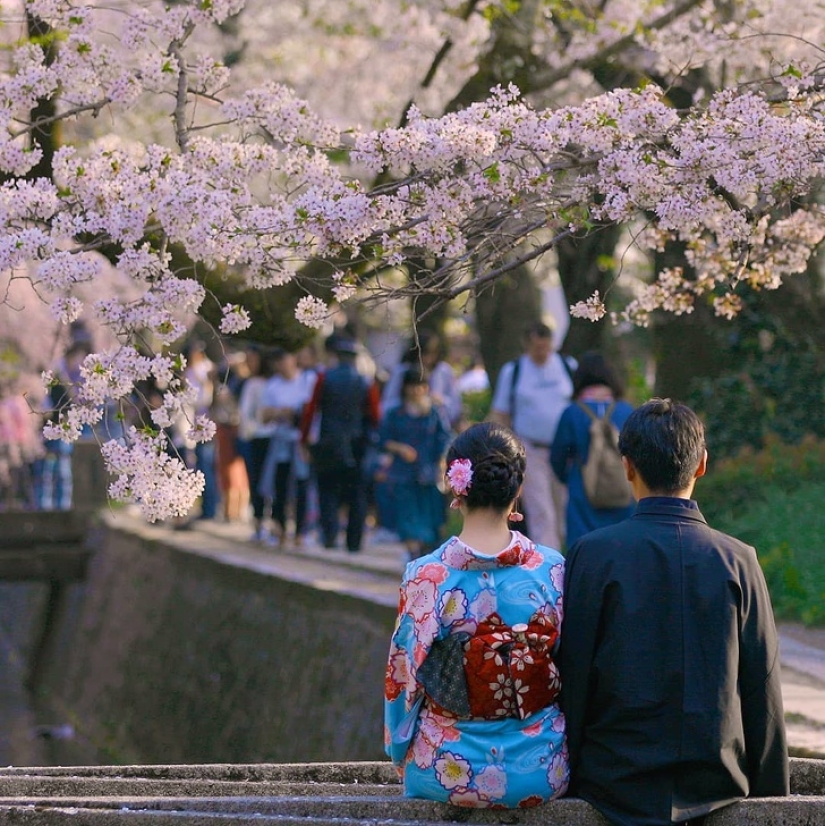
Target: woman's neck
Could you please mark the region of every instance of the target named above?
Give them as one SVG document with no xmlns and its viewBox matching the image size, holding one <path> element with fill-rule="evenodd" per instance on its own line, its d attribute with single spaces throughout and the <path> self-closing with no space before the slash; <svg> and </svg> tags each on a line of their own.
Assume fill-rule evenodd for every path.
<svg viewBox="0 0 825 826">
<path fill-rule="evenodd" d="M 479 509 L 468 511 L 464 510 L 464 522 L 459 538 L 466 545 L 483 554 L 494 555 L 505 549 L 510 543 L 512 538 L 507 518 L 509 510 L 501 511 L 494 511 L 490 509 Z"/>
</svg>

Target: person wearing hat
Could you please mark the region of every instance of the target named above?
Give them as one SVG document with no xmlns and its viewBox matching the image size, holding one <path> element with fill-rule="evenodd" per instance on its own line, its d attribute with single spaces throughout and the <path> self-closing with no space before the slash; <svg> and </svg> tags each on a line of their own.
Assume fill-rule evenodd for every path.
<svg viewBox="0 0 825 826">
<path fill-rule="evenodd" d="M 310 400 L 304 409 L 301 424 L 301 444 L 309 447 L 318 493 L 321 536 L 324 548 L 335 549 L 340 529 L 339 514 L 342 505 L 347 511 L 346 547 L 349 552 L 360 552 L 367 511 L 367 486 L 363 466 L 368 445 L 373 437 L 379 421 L 379 396 L 376 386 L 359 373 L 356 367 L 357 343 L 350 337 L 337 335 L 327 344 L 338 360 L 318 377 Z M 310 432 L 318 436 L 310 446 Z"/>
</svg>

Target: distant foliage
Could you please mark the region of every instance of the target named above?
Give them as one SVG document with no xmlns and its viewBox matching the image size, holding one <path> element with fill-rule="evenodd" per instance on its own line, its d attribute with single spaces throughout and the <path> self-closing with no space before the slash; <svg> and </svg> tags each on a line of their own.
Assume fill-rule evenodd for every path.
<svg viewBox="0 0 825 826">
<path fill-rule="evenodd" d="M 719 329 L 719 363 L 724 366 L 718 376 L 696 380 L 688 401 L 702 416 L 707 427 L 709 448 L 713 458 L 734 456 L 744 446 L 759 450 L 771 438 L 790 444 L 797 444 L 807 435 L 825 438 L 825 356 L 815 313 L 805 318 L 799 314 L 771 312 L 761 300 L 751 298 L 749 311 L 726 330 Z"/>
<path fill-rule="evenodd" d="M 766 447 L 758 452 L 748 449 L 741 451 L 736 457 L 711 466 L 708 476 L 698 482 L 696 493 L 703 514 L 713 526 L 729 533 L 755 547 L 770 591 L 775 614 L 778 618 L 819 625 L 825 624 L 825 561 L 821 553 L 821 538 L 825 530 L 825 511 L 821 506 L 825 493 L 825 441 L 809 435 L 793 446 L 772 437 L 768 439 Z"/>
</svg>

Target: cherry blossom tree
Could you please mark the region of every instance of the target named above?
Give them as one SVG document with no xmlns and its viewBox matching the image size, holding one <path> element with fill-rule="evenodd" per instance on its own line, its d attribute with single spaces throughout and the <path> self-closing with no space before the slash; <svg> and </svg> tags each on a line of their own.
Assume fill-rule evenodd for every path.
<svg viewBox="0 0 825 826">
<path fill-rule="evenodd" d="M 308 291 L 294 307 L 298 321 L 319 328 L 332 309 L 318 294 L 326 289 L 336 303 L 426 297 L 447 301 L 482 294 L 498 281 L 568 240 L 607 226 L 625 226 L 628 243 L 649 257 L 673 242 L 683 245 L 685 265 L 664 268 L 623 307 L 609 312 L 602 289 L 573 305 L 574 316 L 647 324 L 653 312 L 689 313 L 698 300 L 711 302 L 719 316 L 734 317 L 741 306 L 741 288 L 773 289 L 804 269 L 825 231 L 822 213 L 809 194 L 822 177 L 825 136 L 818 50 L 787 28 L 807 21 L 781 19 L 769 0 L 740 3 L 517 2 L 327 3 L 278 4 L 279 36 L 268 38 L 270 3 L 243 8 L 243 0 L 197 0 L 164 5 L 153 0 L 97 6 L 56 0 L 3 3 L 6 66 L 0 78 L 0 271 L 28 281 L 62 324 L 92 314 L 111 331 L 113 345 L 86 358 L 74 402 L 46 434 L 71 441 L 100 421 L 107 402 L 124 403 L 142 380 L 153 379 L 167 389 L 150 422 L 100 446 L 114 476 L 111 496 L 138 502 L 149 520 L 187 512 L 203 482 L 168 451 L 163 431 L 184 408 L 189 394 L 176 344 L 207 297 L 199 275 L 220 266 L 256 290 L 303 282 Z M 317 55 L 296 45 L 340 36 L 344 31 L 353 50 L 321 65 L 336 104 L 322 112 L 311 98 Z M 82 288 L 93 290 L 107 261 L 138 290 L 135 295 L 81 299 Z M 275 81 L 245 54 L 254 49 L 274 49 L 294 75 L 292 86 Z M 64 139 L 50 157 L 51 175 L 33 174 L 45 152 L 37 135 L 59 121 Z M 220 332 L 234 335 L 250 326 L 244 306 L 223 306 Z M 352 62 L 354 78 L 374 77 L 376 96 L 348 94 L 347 72 Z M 674 107 L 671 90 L 701 75 L 688 106 Z M 191 438 L 209 440 L 215 425 L 202 418 L 191 422 Z M 370 38 L 382 44 L 379 57 L 365 57 L 360 48 Z M 173 247 L 187 255 L 185 267 L 174 266 Z M 26 19 L 39 21 L 35 37 L 26 37 Z M 599 84 L 607 66 L 613 74 L 608 92 Z M 451 66 L 450 83 L 430 82 Z M 387 113 L 401 110 L 404 116 L 387 126 Z"/>
</svg>

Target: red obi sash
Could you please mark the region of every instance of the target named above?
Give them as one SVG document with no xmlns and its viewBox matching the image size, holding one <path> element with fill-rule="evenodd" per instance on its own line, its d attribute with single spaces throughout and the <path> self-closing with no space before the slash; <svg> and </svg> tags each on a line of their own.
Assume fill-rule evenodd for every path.
<svg viewBox="0 0 825 826">
<path fill-rule="evenodd" d="M 525 623 L 507 627 L 497 614 L 492 614 L 477 627 L 475 634 L 457 634 L 435 643 L 418 672 L 418 678 L 432 703 L 446 711 L 461 717 L 489 719 L 516 717 L 523 719 L 553 703 L 558 696 L 561 686 L 558 668 L 551 657 L 558 638 L 558 630 L 552 618 L 537 612 Z"/>
</svg>

